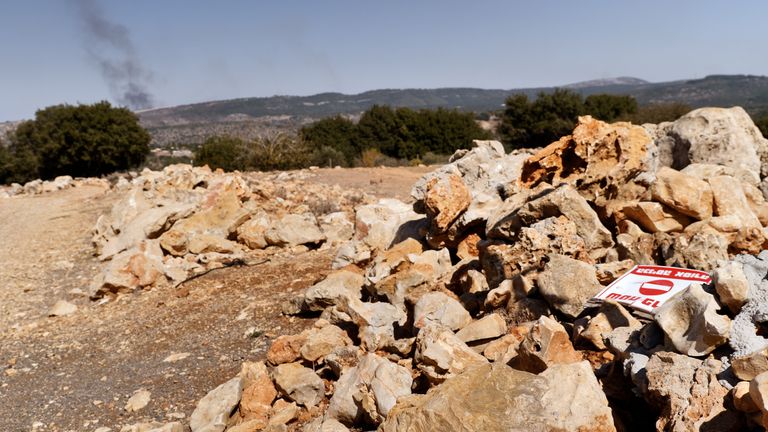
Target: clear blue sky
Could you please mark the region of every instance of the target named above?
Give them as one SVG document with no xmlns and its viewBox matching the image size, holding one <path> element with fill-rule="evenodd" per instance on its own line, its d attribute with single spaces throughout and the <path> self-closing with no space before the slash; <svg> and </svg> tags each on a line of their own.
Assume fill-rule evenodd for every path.
<svg viewBox="0 0 768 432">
<path fill-rule="evenodd" d="M 762 1 L 500 1 L 354 1 L 314 0 L 310 1 L 80 0 L 5 0 L 0 10 L 0 121 L 29 118 L 35 110 L 52 104 L 119 100 L 119 94 L 107 84 L 97 61 L 106 57 L 121 62 L 131 52 L 137 76 L 158 107 L 217 99 L 283 94 L 302 95 L 328 91 L 352 93 L 379 88 L 466 86 L 488 88 L 511 88 L 557 85 L 598 78 L 634 76 L 652 81 L 702 77 L 709 74 L 768 74 L 768 2 Z M 130 37 L 131 47 L 104 44 L 86 24 L 88 12 Z"/>
</svg>

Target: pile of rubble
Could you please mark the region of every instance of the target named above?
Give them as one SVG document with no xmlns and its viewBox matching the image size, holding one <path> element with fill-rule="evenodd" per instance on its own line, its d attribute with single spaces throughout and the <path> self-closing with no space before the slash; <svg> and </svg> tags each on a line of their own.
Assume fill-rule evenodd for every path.
<svg viewBox="0 0 768 432">
<path fill-rule="evenodd" d="M 76 187 L 89 186 L 97 186 L 106 189 L 110 189 L 110 184 L 107 180 L 98 178 L 73 178 L 70 176 L 59 176 L 51 180 L 44 180 L 38 179 L 30 181 L 22 185 L 18 183 L 13 183 L 8 186 L 4 186 L 0 185 L 0 199 L 18 196 L 26 196 L 37 195 Z"/>
<path fill-rule="evenodd" d="M 333 273 L 284 306 L 284 313 L 319 316 L 313 327 L 299 334 L 278 336 L 272 343 L 265 362 L 245 362 L 241 373 L 204 396 L 190 418 L 191 432 L 380 430 L 384 432 L 526 430 L 536 431 L 691 430 L 735 431 L 768 426 L 768 340 L 761 335 L 768 312 L 768 252 L 762 252 L 767 241 L 768 209 L 762 190 L 768 191 L 768 144 L 742 109 L 706 109 L 695 110 L 674 123 L 640 126 L 623 123 L 608 124 L 584 116 L 572 134 L 535 153 L 506 153 L 498 142 L 481 141 L 471 150 L 458 152 L 447 165 L 425 176 L 413 187 L 414 208 L 390 199 L 356 207 L 353 239 L 339 247 Z M 592 297 L 636 264 L 663 264 L 713 272 L 712 285 L 694 284 L 658 308 L 652 320 L 637 316 L 620 304 L 607 300 L 597 307 L 588 306 Z M 160 234 L 146 231 L 174 261 L 178 250 L 199 257 L 217 251 L 195 246 L 195 237 L 170 235 L 178 224 Z M 236 182 L 209 182 L 205 196 L 237 195 Z M 182 424 L 155 424 L 140 430 L 181 431 Z"/>
<path fill-rule="evenodd" d="M 349 240 L 354 230 L 350 217 L 355 204 L 373 201 L 371 197 L 356 192 L 312 183 L 311 174 L 305 171 L 267 175 L 252 173 L 229 173 L 185 165 L 171 165 L 160 171 L 145 170 L 132 179 L 121 178 L 114 187 L 125 192 L 125 198 L 114 205 L 110 214 L 99 217 L 93 235 L 93 244 L 100 259 L 106 262 L 103 272 L 92 283 L 89 293 L 92 298 L 122 292 L 128 292 L 165 282 L 178 284 L 189 278 L 223 266 L 247 263 L 262 256 L 258 252 L 287 248 L 330 246 Z"/>
</svg>

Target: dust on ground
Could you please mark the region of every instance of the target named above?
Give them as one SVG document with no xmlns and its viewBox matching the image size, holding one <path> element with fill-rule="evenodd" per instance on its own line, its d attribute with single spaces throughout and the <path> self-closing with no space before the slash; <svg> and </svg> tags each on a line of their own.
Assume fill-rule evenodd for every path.
<svg viewBox="0 0 768 432">
<path fill-rule="evenodd" d="M 178 288 L 164 287 L 119 297 L 116 301 L 94 303 L 81 294 L 101 268 L 90 244 L 90 231 L 99 215 L 108 212 L 120 194 L 87 186 L 36 196 L 0 200 L 0 402 L 0 431 L 92 431 L 104 425 L 118 431 L 121 425 L 147 420 L 175 420 L 189 417 L 197 401 L 210 390 L 235 375 L 244 360 L 263 360 L 270 341 L 280 334 L 296 333 L 311 324 L 312 320 L 280 315 L 280 304 L 327 274 L 335 251 L 331 249 L 295 252 L 283 251 L 255 265 L 220 269 L 189 281 Z M 431 167 L 401 167 L 395 168 L 315 169 L 317 182 L 352 188 L 380 197 L 396 197 L 407 201 L 411 185 Z M 151 403 L 135 414 L 123 409 L 131 394 L 140 389 L 151 391 Z M 63 298 L 79 306 L 73 316 L 47 317 L 52 304 Z M 180 354 L 181 360 L 163 361 L 173 354 Z"/>
</svg>

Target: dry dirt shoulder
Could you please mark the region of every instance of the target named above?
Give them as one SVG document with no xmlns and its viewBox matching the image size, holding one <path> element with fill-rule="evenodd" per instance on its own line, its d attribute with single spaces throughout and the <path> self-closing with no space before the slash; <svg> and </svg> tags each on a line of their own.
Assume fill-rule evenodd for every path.
<svg viewBox="0 0 768 432">
<path fill-rule="evenodd" d="M 118 431 L 120 426 L 150 419 L 165 420 L 189 416 L 196 402 L 212 388 L 234 375 L 244 360 L 262 360 L 270 340 L 278 335 L 296 333 L 311 323 L 305 319 L 282 317 L 279 304 L 323 277 L 328 272 L 334 251 L 329 249 L 296 254 L 282 253 L 259 265 L 221 269 L 185 283 L 181 289 L 159 288 L 136 295 L 127 295 L 107 304 L 95 304 L 79 294 L 98 271 L 100 263 L 93 257 L 89 233 L 99 215 L 107 211 L 118 197 L 95 187 L 83 187 L 37 196 L 0 200 L 0 263 L 0 431 L 92 431 L 104 425 Z M 316 170 L 317 182 L 361 190 L 377 196 L 407 198 L 411 184 L 429 168 L 372 168 L 345 170 Z M 151 391 L 152 401 L 138 413 L 128 413 L 123 407 L 133 392 L 142 388 Z M 51 306 L 61 298 L 79 305 L 76 314 L 63 317 L 46 317 Z M 172 354 L 188 354 L 175 362 L 163 361 Z"/>
</svg>

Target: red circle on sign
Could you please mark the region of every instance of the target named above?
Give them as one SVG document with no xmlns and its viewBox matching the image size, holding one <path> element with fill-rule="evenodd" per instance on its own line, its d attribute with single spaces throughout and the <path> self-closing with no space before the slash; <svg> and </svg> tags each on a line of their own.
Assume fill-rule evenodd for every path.
<svg viewBox="0 0 768 432">
<path fill-rule="evenodd" d="M 672 281 L 661 279 L 644 282 L 640 285 L 639 292 L 644 295 L 651 296 L 664 294 L 670 291 L 674 285 Z"/>
</svg>

